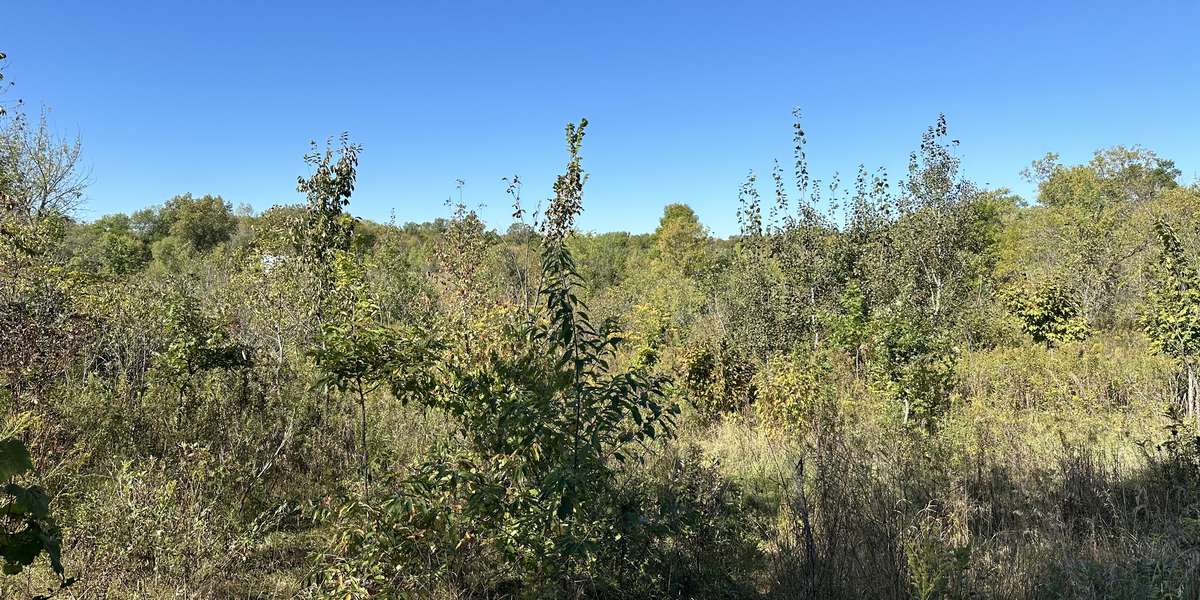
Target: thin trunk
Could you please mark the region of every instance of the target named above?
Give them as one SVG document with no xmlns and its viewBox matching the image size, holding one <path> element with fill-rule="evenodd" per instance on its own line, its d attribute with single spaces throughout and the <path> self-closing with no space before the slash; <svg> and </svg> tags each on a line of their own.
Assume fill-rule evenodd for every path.
<svg viewBox="0 0 1200 600">
<path fill-rule="evenodd" d="M 815 294 L 815 288 L 810 286 L 810 327 L 812 328 L 813 336 L 813 346 L 814 350 L 819 349 L 819 331 L 817 327 L 817 320 Z"/>
<path fill-rule="evenodd" d="M 371 479 L 369 467 L 369 449 L 367 443 L 367 421 L 365 399 L 361 379 L 358 379 L 357 386 L 360 408 L 360 438 L 362 453 L 362 469 L 364 485 L 364 498 L 368 496 Z"/>
<path fill-rule="evenodd" d="M 932 279 L 934 279 L 933 307 L 933 313 L 935 318 L 940 316 L 941 309 L 942 285 L 941 278 L 936 276 Z"/>
<path fill-rule="evenodd" d="M 1198 432 L 1200 430 L 1200 407 L 1197 406 L 1197 399 L 1198 385 L 1195 365 L 1190 362 L 1186 364 L 1187 382 L 1187 405 L 1189 413 L 1196 419 Z"/>
<path fill-rule="evenodd" d="M 805 475 L 805 463 L 802 456 L 797 465 L 797 479 L 799 483 L 800 504 L 799 509 L 807 564 L 805 569 L 809 572 L 810 586 L 814 585 L 812 580 L 816 573 L 816 555 L 814 535 L 809 512 L 807 496 L 804 491 Z"/>
</svg>

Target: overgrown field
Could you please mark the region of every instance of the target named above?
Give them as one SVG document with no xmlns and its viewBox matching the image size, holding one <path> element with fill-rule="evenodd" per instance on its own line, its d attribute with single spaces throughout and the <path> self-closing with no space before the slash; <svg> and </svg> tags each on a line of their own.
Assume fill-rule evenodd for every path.
<svg viewBox="0 0 1200 600">
<path fill-rule="evenodd" d="M 213 196 L 182 195 L 145 210 L 82 222 L 71 212 L 83 188 L 76 167 L 80 149 L 19 115 L 8 114 L 0 140 L 0 325 L 0 473 L 7 481 L 1 550 L 5 598 L 56 592 L 60 598 L 1200 598 L 1200 450 L 1195 371 L 1200 351 L 1200 188 L 1180 186 L 1174 164 L 1142 148 L 1110 147 L 1085 165 L 1063 165 L 1052 154 L 1030 166 L 1040 194 L 1028 200 L 966 180 L 941 118 L 927 131 L 900 182 L 862 170 L 850 185 L 817 181 L 807 170 L 805 133 L 797 122 L 791 168 L 775 167 L 765 186 L 751 175 L 730 207 L 740 218 L 740 235 L 715 239 L 685 205 L 668 205 L 654 234 L 589 233 L 573 225 L 584 205 L 586 121 L 568 126 L 566 164 L 547 203 L 524 200 L 516 176 L 497 187 L 514 206 L 514 223 L 486 225 L 461 202 L 432 224 L 373 223 L 349 214 L 360 149 L 345 138 L 312 149 L 298 187 L 306 202 L 252 213 Z"/>
</svg>

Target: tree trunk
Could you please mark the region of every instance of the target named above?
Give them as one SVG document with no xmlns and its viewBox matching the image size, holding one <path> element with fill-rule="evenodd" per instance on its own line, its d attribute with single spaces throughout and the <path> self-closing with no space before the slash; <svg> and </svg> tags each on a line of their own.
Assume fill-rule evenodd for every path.
<svg viewBox="0 0 1200 600">
<path fill-rule="evenodd" d="M 934 291 L 932 301 L 933 314 L 935 319 L 940 316 L 941 308 L 942 286 L 941 277 L 934 277 Z"/>
<path fill-rule="evenodd" d="M 1192 417 L 1196 419 L 1198 432 L 1200 430 L 1200 407 L 1197 406 L 1197 399 L 1198 385 L 1197 381 L 1196 368 L 1192 362 L 1186 363 L 1187 391 L 1186 401 L 1187 403 L 1187 409 Z"/>
<path fill-rule="evenodd" d="M 360 421 L 361 465 L 364 489 L 363 494 L 364 499 L 368 497 L 371 483 L 370 464 L 367 430 L 367 413 L 365 395 L 363 390 L 361 378 L 356 381 L 360 407 Z"/>
<path fill-rule="evenodd" d="M 819 349 L 819 332 L 817 326 L 817 311 L 815 297 L 815 288 L 810 287 L 810 325 L 813 335 L 813 346 L 814 350 Z"/>
</svg>

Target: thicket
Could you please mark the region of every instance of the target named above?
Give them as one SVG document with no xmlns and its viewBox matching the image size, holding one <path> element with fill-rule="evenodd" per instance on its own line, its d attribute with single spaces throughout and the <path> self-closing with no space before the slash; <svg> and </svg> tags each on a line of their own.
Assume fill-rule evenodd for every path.
<svg viewBox="0 0 1200 600">
<path fill-rule="evenodd" d="M 1034 202 L 966 179 L 944 117 L 924 132 L 901 180 L 860 167 L 850 184 L 809 173 L 807 139 L 797 112 L 790 166 L 773 165 L 765 187 L 753 171 L 738 191 L 739 235 L 715 239 L 686 205 L 670 204 L 653 234 L 589 233 L 574 227 L 584 205 L 586 120 L 566 126 L 566 163 L 545 206 L 525 207 L 518 176 L 496 186 L 513 202 L 513 224 L 491 230 L 460 196 L 444 219 L 422 224 L 372 223 L 349 214 L 362 149 L 344 136 L 312 148 L 296 187 L 305 202 L 254 213 L 211 195 L 182 194 L 152 208 L 84 223 L 74 212 L 87 180 L 79 172 L 80 145 L 10 106 L 0 129 L 0 437 L 2 591 L 7 597 L 498 598 L 906 598 L 1197 597 L 1200 593 L 1200 452 L 1197 368 L 1200 355 L 1200 188 L 1181 185 L 1175 164 L 1141 148 L 1110 147 L 1079 166 L 1044 157 L 1027 171 L 1040 190 Z"/>
</svg>

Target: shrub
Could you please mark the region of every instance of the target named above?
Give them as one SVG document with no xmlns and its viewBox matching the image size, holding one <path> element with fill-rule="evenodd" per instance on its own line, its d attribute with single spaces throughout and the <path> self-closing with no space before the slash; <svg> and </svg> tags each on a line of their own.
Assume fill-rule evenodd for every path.
<svg viewBox="0 0 1200 600">
<path fill-rule="evenodd" d="M 965 352 L 957 366 L 958 380 L 966 397 L 1000 400 L 1013 407 L 1046 409 L 1068 403 L 1094 407 L 1128 407 L 1158 403 L 1163 398 L 1176 397 L 1176 383 L 1169 359 L 1149 353 L 1141 336 L 1121 335 L 1105 335 L 1051 349 L 1037 345 L 1029 345 Z"/>
<path fill-rule="evenodd" d="M 772 358 L 762 370 L 754 375 L 753 384 L 756 394 L 754 406 L 758 415 L 767 424 L 787 430 L 805 431 L 817 410 L 821 409 L 821 404 L 830 400 L 833 394 L 829 381 L 830 367 L 821 355 L 814 353 L 799 353 L 788 356 Z"/>
<path fill-rule="evenodd" d="M 892 310 L 881 317 L 876 323 L 875 348 L 872 359 L 873 384 L 888 397 L 900 403 L 902 423 L 915 424 L 931 431 L 950 406 L 950 399 L 955 383 L 955 365 L 958 353 L 940 333 L 931 329 L 927 324 L 898 310 Z"/>
<path fill-rule="evenodd" d="M 753 397 L 754 368 L 748 357 L 739 353 L 730 345 L 722 341 L 714 345 L 704 344 L 691 347 L 684 352 L 680 362 L 679 387 L 703 421 L 711 421 L 722 415 L 737 411 L 748 405 Z"/>
<path fill-rule="evenodd" d="M 1030 335 L 1034 341 L 1049 348 L 1068 342 L 1086 339 L 1091 333 L 1086 322 L 1081 315 L 1077 304 L 1071 299 L 1063 288 L 1052 283 L 1040 283 L 1011 288 L 1004 295 L 1005 304 L 1021 324 L 1022 331 Z"/>
<path fill-rule="evenodd" d="M 602 581 L 607 585 L 599 591 L 601 596 L 631 598 L 742 598 L 752 596 L 751 574 L 761 560 L 741 487 L 721 474 L 718 463 L 706 456 L 697 444 L 672 444 L 647 460 L 643 468 L 634 470 L 621 484 L 616 501 L 622 507 L 617 536 L 606 547 L 596 572 L 611 574 Z"/>
</svg>

